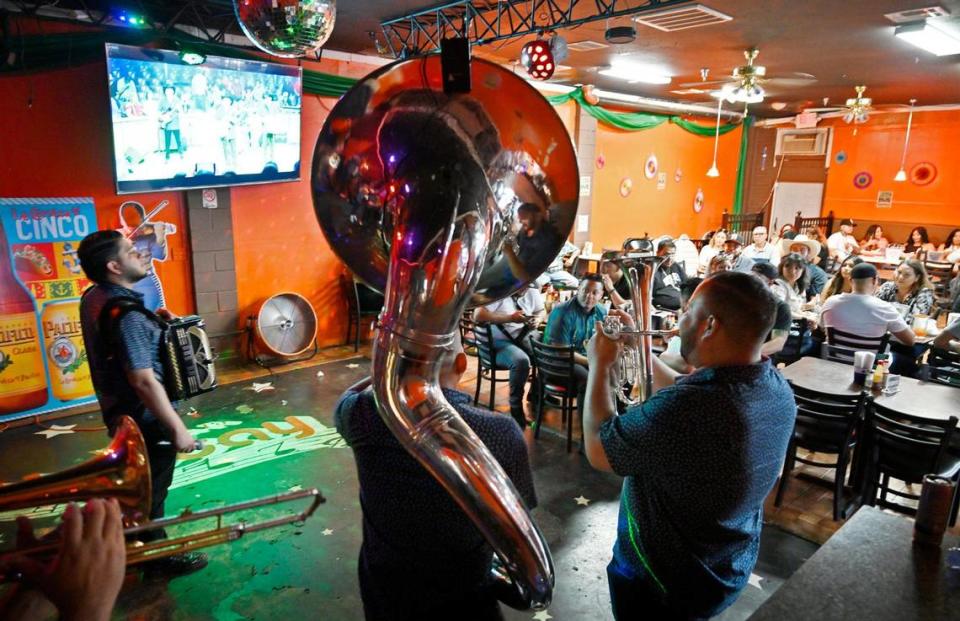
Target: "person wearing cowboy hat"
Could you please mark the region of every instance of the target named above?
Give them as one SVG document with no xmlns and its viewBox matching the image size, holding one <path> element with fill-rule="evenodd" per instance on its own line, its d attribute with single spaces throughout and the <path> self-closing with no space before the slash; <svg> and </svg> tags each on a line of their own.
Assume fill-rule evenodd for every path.
<svg viewBox="0 0 960 621">
<path fill-rule="evenodd" d="M 806 293 L 808 297 L 813 297 L 822 291 L 829 279 L 827 273 L 813 262 L 818 255 L 822 245 L 816 240 L 809 239 L 806 235 L 801 234 L 792 239 L 780 239 L 780 253 L 782 257 L 792 253 L 797 253 L 803 258 L 808 276 L 809 284 Z"/>
</svg>

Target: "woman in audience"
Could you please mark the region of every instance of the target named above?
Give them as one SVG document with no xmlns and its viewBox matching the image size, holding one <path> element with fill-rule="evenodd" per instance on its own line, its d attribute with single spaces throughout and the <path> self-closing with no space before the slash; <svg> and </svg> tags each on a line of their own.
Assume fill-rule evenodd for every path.
<svg viewBox="0 0 960 621">
<path fill-rule="evenodd" d="M 797 317 L 803 311 L 807 301 L 806 291 L 809 285 L 809 277 L 803 257 L 797 253 L 790 253 L 781 259 L 779 266 L 779 289 L 785 291 L 785 301 L 790 305 L 792 314 Z M 777 287 L 773 291 L 778 292 Z"/>
<path fill-rule="evenodd" d="M 732 270 L 734 258 L 729 254 L 725 252 L 721 252 L 713 257 L 710 261 L 705 274 L 707 276 L 720 272 Z"/>
<path fill-rule="evenodd" d="M 945 242 L 940 246 L 939 250 L 945 253 L 942 259 L 943 261 L 951 263 L 960 263 L 960 227 L 951 231 L 947 237 Z"/>
<path fill-rule="evenodd" d="M 829 256 L 829 251 L 827 242 L 827 238 L 821 229 L 815 226 L 809 226 L 806 230 L 806 236 L 810 239 L 820 242 L 820 251 L 817 256 L 813 258 L 813 263 L 826 271 L 828 270 Z"/>
<path fill-rule="evenodd" d="M 897 267 L 895 280 L 884 283 L 875 294 L 877 298 L 892 303 L 900 313 L 907 325 L 911 326 L 915 315 L 929 315 L 935 300 L 934 292 L 922 263 L 915 259 L 907 259 Z M 926 348 L 923 344 L 905 345 L 891 340 L 892 363 L 890 369 L 892 373 L 913 377 L 917 376 L 918 366 L 917 361 Z"/>
<path fill-rule="evenodd" d="M 712 233 L 708 243 L 704 245 L 699 254 L 699 269 L 701 273 L 707 271 L 711 262 L 714 257 L 723 251 L 723 247 L 728 235 L 724 229 L 719 229 Z"/>
<path fill-rule="evenodd" d="M 863 262 L 863 259 L 857 256 L 850 256 L 842 262 L 840 268 L 827 285 L 821 294 L 821 304 L 831 297 L 843 293 L 850 293 L 852 290 L 851 275 L 851 271 L 855 265 Z"/>
<path fill-rule="evenodd" d="M 922 226 L 913 228 L 905 244 L 904 253 L 914 255 L 919 259 L 928 252 L 936 249 L 934 244 L 930 243 L 928 233 L 925 227 Z"/>
<path fill-rule="evenodd" d="M 872 224 L 867 229 L 865 235 L 860 242 L 861 254 L 868 256 L 884 256 L 886 247 L 888 246 L 888 241 L 883 235 L 883 231 L 881 226 L 877 224 Z"/>
<path fill-rule="evenodd" d="M 783 239 L 793 239 L 798 235 L 791 223 L 787 223 L 782 225 L 775 239 L 771 240 L 772 243 L 777 243 Z"/>
<path fill-rule="evenodd" d="M 894 280 L 883 283 L 875 294 L 878 298 L 891 303 L 896 307 L 905 321 L 909 326 L 912 322 L 914 315 L 929 315 L 935 301 L 934 291 L 922 262 L 915 259 L 907 259 L 900 264 L 896 271 Z"/>
</svg>

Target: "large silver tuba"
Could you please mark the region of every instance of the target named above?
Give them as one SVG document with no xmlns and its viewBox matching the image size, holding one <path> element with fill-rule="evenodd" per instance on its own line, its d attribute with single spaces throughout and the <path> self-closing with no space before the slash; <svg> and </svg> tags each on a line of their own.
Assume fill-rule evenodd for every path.
<svg viewBox="0 0 960 621">
<path fill-rule="evenodd" d="M 623 272 L 630 289 L 630 299 L 624 310 L 632 317 L 635 326 L 633 330 L 624 329 L 618 316 L 610 313 L 605 320 L 603 328 L 605 333 L 613 338 L 618 338 L 622 334 L 636 335 L 634 339 L 624 341 L 614 373 L 613 383 L 617 398 L 628 406 L 646 401 L 652 395 L 652 337 L 666 332 L 652 330 L 652 316 L 653 276 L 664 260 L 645 248 L 637 251 L 627 251 L 602 255 L 600 267 L 602 273 L 605 263 L 617 264 Z"/>
<path fill-rule="evenodd" d="M 541 608 L 550 604 L 555 575 L 549 549 L 506 474 L 479 439 L 444 398 L 437 381 L 443 348 L 451 344 L 465 307 L 495 301 L 522 288 L 545 269 L 559 251 L 575 220 L 579 180 L 575 154 L 566 130 L 548 102 L 520 78 L 495 64 L 473 59 L 470 94 L 444 94 L 439 56 L 399 61 L 368 75 L 340 100 L 330 114 L 316 143 L 311 187 L 318 219 L 333 250 L 357 276 L 386 295 L 374 352 L 373 385 L 380 415 L 405 448 L 443 485 L 484 534 L 502 563 L 500 598 L 512 607 Z M 524 225 L 519 227 L 518 206 L 534 205 L 525 209 Z"/>
</svg>

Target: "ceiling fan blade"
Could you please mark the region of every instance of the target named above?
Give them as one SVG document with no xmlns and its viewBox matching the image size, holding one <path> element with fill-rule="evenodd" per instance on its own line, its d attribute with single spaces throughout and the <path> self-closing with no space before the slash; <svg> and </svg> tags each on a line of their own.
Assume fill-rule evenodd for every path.
<svg viewBox="0 0 960 621">
<path fill-rule="evenodd" d="M 677 85 L 681 88 L 707 88 L 715 86 L 720 86 L 726 84 L 736 84 L 731 78 L 727 78 L 722 80 L 701 81 L 681 83 Z"/>
<path fill-rule="evenodd" d="M 835 112 L 840 111 L 846 109 L 843 107 L 822 107 L 820 108 L 803 108 L 803 112 Z"/>
<path fill-rule="evenodd" d="M 816 82 L 816 78 L 799 78 L 793 77 L 773 76 L 775 77 L 764 78 L 763 84 L 789 88 L 794 87 L 802 87 L 810 85 Z"/>
</svg>

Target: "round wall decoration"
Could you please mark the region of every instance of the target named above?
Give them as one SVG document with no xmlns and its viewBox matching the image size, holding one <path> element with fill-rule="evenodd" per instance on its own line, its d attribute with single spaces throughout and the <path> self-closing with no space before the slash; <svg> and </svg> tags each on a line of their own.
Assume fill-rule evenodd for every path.
<svg viewBox="0 0 960 621">
<path fill-rule="evenodd" d="M 921 162 L 911 168 L 909 177 L 911 182 L 920 186 L 927 185 L 936 179 L 937 175 L 937 170 L 933 163 L 927 162 Z"/>
<path fill-rule="evenodd" d="M 619 192 L 621 196 L 625 198 L 628 197 L 631 192 L 632 188 L 632 181 L 628 176 L 621 181 L 619 188 Z"/>
<path fill-rule="evenodd" d="M 682 172 L 681 168 L 678 167 L 675 172 L 674 178 L 675 182 L 679 183 L 681 181 L 683 173 Z"/>
<path fill-rule="evenodd" d="M 855 187 L 859 189 L 864 189 L 870 186 L 872 182 L 872 176 L 869 172 L 864 171 L 857 173 L 854 177 L 853 182 Z"/>
<path fill-rule="evenodd" d="M 655 154 L 651 154 L 647 159 L 645 165 L 644 172 L 646 179 L 652 179 L 657 176 L 658 168 L 658 162 L 657 158 Z"/>
<path fill-rule="evenodd" d="M 597 169 L 603 169 L 605 165 L 605 157 L 601 154 L 596 157 L 596 159 L 595 164 Z"/>
<path fill-rule="evenodd" d="M 846 162 L 848 158 L 847 153 L 843 150 L 841 150 L 836 153 L 835 160 L 837 164 L 842 164 Z"/>
<path fill-rule="evenodd" d="M 702 211 L 704 204 L 704 194 L 702 189 L 698 189 L 693 202 L 693 208 L 696 213 L 700 213 Z"/>
</svg>

